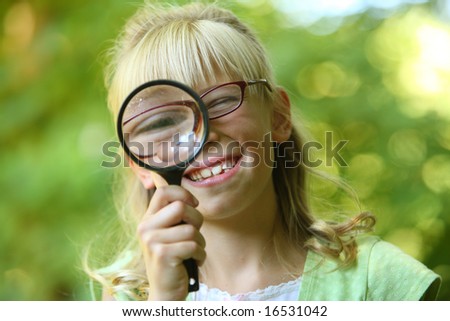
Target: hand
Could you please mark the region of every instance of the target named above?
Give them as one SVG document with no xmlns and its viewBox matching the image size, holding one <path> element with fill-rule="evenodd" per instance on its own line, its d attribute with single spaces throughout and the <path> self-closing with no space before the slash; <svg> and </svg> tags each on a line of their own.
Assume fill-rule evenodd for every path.
<svg viewBox="0 0 450 321">
<path fill-rule="evenodd" d="M 205 241 L 199 230 L 203 221 L 201 213 L 194 208 L 199 204 L 192 194 L 180 186 L 171 185 L 169 186 L 162 186 L 157 189 L 153 196 L 148 209 L 138 227 L 138 236 L 144 259 L 150 289 L 149 300 L 184 300 L 188 293 L 188 275 L 183 261 L 192 257 L 200 266 L 204 261 L 206 256 L 205 247 Z M 179 224 L 183 222 L 187 224 Z"/>
</svg>

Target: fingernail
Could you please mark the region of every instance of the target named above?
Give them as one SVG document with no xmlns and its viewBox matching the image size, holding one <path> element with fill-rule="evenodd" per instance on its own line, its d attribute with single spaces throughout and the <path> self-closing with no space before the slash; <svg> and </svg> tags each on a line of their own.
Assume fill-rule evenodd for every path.
<svg viewBox="0 0 450 321">
<path fill-rule="evenodd" d="M 193 199 L 194 201 L 194 205 L 197 206 L 199 205 L 199 201 L 194 197 Z"/>
</svg>

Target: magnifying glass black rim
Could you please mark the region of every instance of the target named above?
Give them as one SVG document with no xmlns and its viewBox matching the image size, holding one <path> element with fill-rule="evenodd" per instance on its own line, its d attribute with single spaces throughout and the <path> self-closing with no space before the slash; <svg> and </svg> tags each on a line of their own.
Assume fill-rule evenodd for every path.
<svg viewBox="0 0 450 321">
<path fill-rule="evenodd" d="M 201 150 L 201 147 L 188 159 L 175 165 L 164 167 L 157 167 L 149 165 L 140 159 L 131 152 L 125 142 L 122 126 L 123 117 L 126 109 L 130 101 L 141 91 L 149 87 L 159 85 L 169 85 L 180 89 L 192 96 L 199 105 L 200 111 L 203 118 L 203 123 L 204 127 L 203 134 L 200 141 L 202 147 L 207 138 L 209 130 L 208 117 L 207 109 L 199 95 L 190 87 L 180 82 L 166 79 L 160 79 L 147 82 L 139 86 L 130 93 L 122 104 L 118 115 L 117 124 L 117 132 L 120 143 L 126 154 L 138 165 L 147 169 L 162 172 L 167 172 L 177 170 L 184 170 L 195 158 Z"/>
</svg>

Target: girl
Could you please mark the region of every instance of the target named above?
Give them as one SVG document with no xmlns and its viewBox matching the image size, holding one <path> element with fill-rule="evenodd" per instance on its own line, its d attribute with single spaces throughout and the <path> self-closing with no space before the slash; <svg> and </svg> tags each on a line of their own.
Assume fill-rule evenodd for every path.
<svg viewBox="0 0 450 321">
<path fill-rule="evenodd" d="M 362 213 L 344 223 L 325 222 L 313 216 L 308 203 L 307 177 L 313 170 L 307 167 L 307 156 L 299 153 L 305 141 L 304 135 L 292 123 L 288 93 L 276 85 L 266 54 L 253 33 L 230 12 L 216 6 L 196 3 L 179 7 L 165 7 L 146 4 L 129 20 L 111 53 L 111 62 L 106 77 L 110 108 L 115 118 L 124 99 L 136 87 L 148 81 L 158 79 L 172 79 L 189 85 L 199 93 L 218 92 L 231 83 L 239 81 L 244 90 L 224 112 L 210 121 L 210 133 L 202 153 L 197 160 L 199 166 L 188 168 L 180 186 L 168 186 L 158 174 L 139 167 L 132 162 L 129 168 L 123 170 L 123 180 L 117 184 L 123 197 L 119 210 L 126 225 L 127 245 L 116 255 L 113 265 L 88 273 L 103 284 L 104 299 L 175 300 L 404 300 L 435 299 L 440 281 L 437 275 L 395 247 L 375 237 L 357 235 L 372 230 L 375 218 L 369 213 Z M 198 292 L 188 293 L 188 278 L 183 261 L 192 257 L 199 265 L 201 287 Z M 225 152 L 213 159 L 207 159 L 208 150 L 219 147 Z M 263 143 L 269 132 L 272 144 Z M 248 148 L 247 142 L 262 142 Z M 231 145 L 241 148 L 227 149 Z"/>
</svg>

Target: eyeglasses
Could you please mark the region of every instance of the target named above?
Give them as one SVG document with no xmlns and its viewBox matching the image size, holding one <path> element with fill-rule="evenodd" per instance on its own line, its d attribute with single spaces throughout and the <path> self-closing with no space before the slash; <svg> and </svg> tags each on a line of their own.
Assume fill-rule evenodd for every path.
<svg viewBox="0 0 450 321">
<path fill-rule="evenodd" d="M 266 79 L 257 79 L 259 80 L 238 81 L 221 84 L 209 89 L 200 95 L 201 98 L 208 110 L 208 115 L 210 120 L 216 119 L 222 117 L 231 113 L 237 109 L 242 105 L 245 95 L 245 89 L 249 86 L 257 84 L 263 84 L 269 91 L 273 90 Z M 157 96 L 152 103 L 145 102 L 152 107 L 145 109 L 134 115 L 129 115 L 132 116 L 124 119 L 123 126 L 124 126 L 133 121 L 133 123 L 139 123 L 152 117 L 153 113 L 161 108 L 167 108 L 173 106 L 185 106 L 192 109 L 191 101 L 177 101 L 161 104 L 156 103 L 160 100 Z M 140 97 L 140 99 L 137 105 L 144 99 Z M 146 96 L 145 100 L 153 100 Z M 170 95 L 170 93 L 165 93 L 166 95 Z M 145 119 L 141 117 L 145 115 Z M 148 96 L 152 96 L 150 93 Z"/>
<path fill-rule="evenodd" d="M 229 114 L 236 110 L 242 105 L 245 95 L 245 90 L 247 86 L 258 84 L 263 84 L 269 91 L 273 90 L 266 79 L 257 79 L 259 80 L 238 81 L 221 84 L 210 89 L 200 95 L 208 110 L 209 118 L 211 120 L 219 118 Z"/>
</svg>

